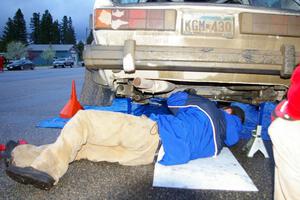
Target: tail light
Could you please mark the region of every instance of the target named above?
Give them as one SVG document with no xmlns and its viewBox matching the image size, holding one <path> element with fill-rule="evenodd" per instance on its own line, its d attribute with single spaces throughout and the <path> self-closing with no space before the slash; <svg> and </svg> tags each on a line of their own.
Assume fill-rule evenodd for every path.
<svg viewBox="0 0 300 200">
<path fill-rule="evenodd" d="M 169 31 L 174 31 L 176 26 L 176 10 L 149 9 L 148 10 L 144 9 L 96 9 L 94 13 L 94 28 L 97 30 L 102 29 L 125 30 L 148 30 Z"/>
<path fill-rule="evenodd" d="M 272 14 L 250 13 L 241 13 L 240 16 L 240 20 L 241 22 L 240 27 L 241 33 L 250 34 L 272 35 L 289 36 L 299 37 L 300 35 L 300 16 L 296 16 L 283 14 L 280 15 L 276 14 Z"/>
</svg>

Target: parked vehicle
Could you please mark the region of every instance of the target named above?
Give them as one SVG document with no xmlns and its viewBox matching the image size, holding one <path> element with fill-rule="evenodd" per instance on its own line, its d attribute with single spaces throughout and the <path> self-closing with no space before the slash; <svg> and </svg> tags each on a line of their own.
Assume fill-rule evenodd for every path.
<svg viewBox="0 0 300 200">
<path fill-rule="evenodd" d="M 58 58 L 59 59 L 55 59 L 53 62 L 53 67 L 55 68 L 59 67 L 63 67 L 64 69 L 65 65 L 65 59 L 63 58 Z"/>
<path fill-rule="evenodd" d="M 63 68 L 67 66 L 70 66 L 72 68 L 74 64 L 74 62 L 72 58 L 57 58 L 59 59 L 55 59 L 53 62 L 53 67 L 55 68 L 59 67 L 63 67 Z"/>
<path fill-rule="evenodd" d="M 79 67 L 80 66 L 84 67 L 85 66 L 84 61 L 80 61 L 79 63 Z"/>
<path fill-rule="evenodd" d="M 70 66 L 72 68 L 74 64 L 74 62 L 73 58 L 65 58 L 65 66 Z"/>
<path fill-rule="evenodd" d="M 17 60 L 13 61 L 6 66 L 8 70 L 20 70 L 29 69 L 33 70 L 35 67 L 35 66 L 30 60 L 26 59 L 19 59 L 21 60 Z"/>
<path fill-rule="evenodd" d="M 236 101 L 255 104 L 266 101 L 279 101 L 283 99 L 289 85 L 289 79 L 296 65 L 300 60 L 300 0 L 190 0 L 186 1 L 178 0 L 95 0 L 93 16 L 93 28 L 94 42 L 90 45 L 85 47 L 84 56 L 86 71 L 85 81 L 82 89 L 81 100 L 84 104 L 105 104 L 115 96 L 130 97 L 137 101 L 143 101 L 154 96 L 165 97 L 174 91 L 192 88 L 199 94 L 218 101 Z"/>
</svg>

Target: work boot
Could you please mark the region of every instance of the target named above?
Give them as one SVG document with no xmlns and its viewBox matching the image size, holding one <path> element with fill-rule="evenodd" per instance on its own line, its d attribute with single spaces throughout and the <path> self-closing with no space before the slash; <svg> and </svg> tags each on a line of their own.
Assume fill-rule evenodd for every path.
<svg viewBox="0 0 300 200">
<path fill-rule="evenodd" d="M 1 156 L 4 160 L 7 168 L 10 165 L 11 161 L 11 154 L 13 150 L 17 145 L 18 147 L 18 143 L 12 140 L 11 140 L 7 142 L 5 151 L 4 151 Z"/>
<path fill-rule="evenodd" d="M 51 176 L 44 172 L 38 170 L 31 167 L 23 167 L 25 168 L 14 166 L 15 165 L 10 165 L 6 170 L 6 174 L 13 180 L 22 184 L 30 184 L 37 188 L 44 190 L 49 190 L 54 184 L 55 180 Z"/>
</svg>

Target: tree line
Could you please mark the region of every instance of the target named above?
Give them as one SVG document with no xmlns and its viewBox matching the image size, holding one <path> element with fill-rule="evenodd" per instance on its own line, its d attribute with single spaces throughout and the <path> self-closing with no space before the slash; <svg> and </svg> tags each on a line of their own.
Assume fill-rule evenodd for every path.
<svg viewBox="0 0 300 200">
<path fill-rule="evenodd" d="M 11 42 L 20 42 L 26 45 L 30 43 L 31 44 L 76 44 L 76 37 L 75 30 L 72 23 L 72 17 L 64 16 L 60 22 L 56 19 L 55 21 L 48 9 L 42 15 L 39 13 L 33 13 L 33 14 L 30 20 L 30 33 L 27 33 L 26 20 L 25 22 L 24 16 L 21 10 L 22 9 L 18 9 L 13 18 L 8 18 L 1 37 L 0 40 L 0 51 L 6 51 L 7 45 Z"/>
</svg>

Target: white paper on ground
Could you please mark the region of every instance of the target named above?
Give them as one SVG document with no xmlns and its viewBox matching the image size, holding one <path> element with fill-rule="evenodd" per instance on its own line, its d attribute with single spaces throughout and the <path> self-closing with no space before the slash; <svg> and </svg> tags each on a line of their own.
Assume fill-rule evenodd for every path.
<svg viewBox="0 0 300 200">
<path fill-rule="evenodd" d="M 204 158 L 193 160 L 186 164 L 170 166 L 165 166 L 158 163 L 161 159 L 164 153 L 163 149 L 161 146 L 159 153 L 157 161 L 155 165 L 153 184 L 154 187 L 164 187 L 177 188 L 194 189 L 217 190 L 244 191 L 258 191 L 258 190 L 250 178 L 228 148 L 223 148 L 221 152 L 217 157 L 213 158 Z"/>
</svg>

